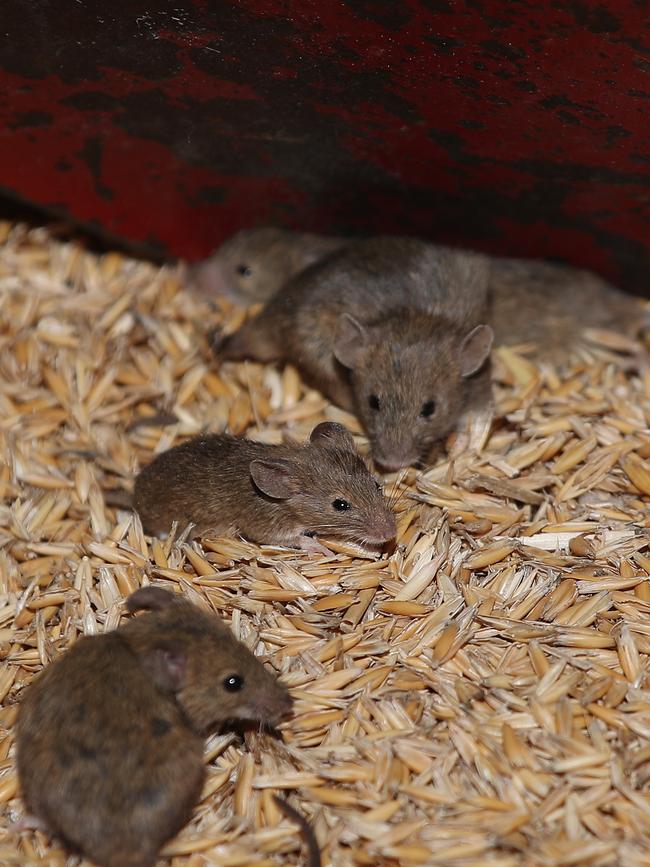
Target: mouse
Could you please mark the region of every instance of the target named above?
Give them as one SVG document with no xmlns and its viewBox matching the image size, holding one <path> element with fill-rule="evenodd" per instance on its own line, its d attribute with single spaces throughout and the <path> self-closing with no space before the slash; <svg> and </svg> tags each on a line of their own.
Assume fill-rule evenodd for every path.
<svg viewBox="0 0 650 867">
<path fill-rule="evenodd" d="M 299 827 L 307 846 L 307 867 L 321 867 L 322 863 L 320 849 L 313 829 L 307 820 L 284 799 L 274 795 L 273 800 L 281 811 L 292 821 L 296 823 Z"/>
<path fill-rule="evenodd" d="M 565 361 L 582 342 L 585 329 L 616 330 L 636 338 L 642 330 L 648 328 L 648 312 L 637 300 L 621 291 L 592 272 L 562 264 L 533 260 L 493 257 L 491 261 L 490 294 L 490 320 L 495 333 L 495 344 L 508 346 L 529 343 L 535 344 L 534 358 L 559 363 Z"/>
<path fill-rule="evenodd" d="M 233 720 L 249 720 L 272 726 L 290 711 L 293 703 L 287 690 L 216 615 L 159 586 L 150 585 L 133 592 L 126 601 L 127 612 L 144 612 L 111 632 L 81 638 L 43 670 L 26 689 L 18 711 L 16 733 L 18 774 L 24 802 L 36 823 L 102 867 L 153 867 L 160 847 L 184 826 L 200 796 L 205 776 L 203 757 L 205 734 Z"/>
<path fill-rule="evenodd" d="M 249 319 L 238 331 L 219 340 L 213 348 L 219 361 L 250 359 L 262 362 L 282 361 L 294 363 L 308 381 L 339 406 L 356 413 L 368 434 L 375 463 L 388 472 L 426 460 L 442 439 L 455 430 L 463 413 L 491 403 L 489 359 L 494 333 L 487 321 L 488 260 L 482 255 L 435 245 L 413 238 L 387 236 L 360 240 L 317 262 L 289 280 L 256 317 Z"/>
<path fill-rule="evenodd" d="M 321 535 L 352 542 L 371 548 L 384 546 L 396 536 L 395 516 L 383 494 L 382 488 L 356 450 L 352 435 L 342 424 L 323 421 L 313 429 L 308 443 L 266 444 L 224 434 L 199 436 L 159 454 L 135 479 L 133 503 L 147 533 L 154 535 L 168 533 L 173 522 L 195 524 L 195 533 L 239 534 L 253 542 L 283 545 L 314 552 L 324 550 L 315 537 Z"/>
<path fill-rule="evenodd" d="M 292 231 L 271 227 L 241 230 L 226 241 L 209 257 L 188 267 L 187 271 L 190 284 L 200 296 L 208 300 L 224 295 L 239 306 L 268 301 L 290 277 L 348 243 L 345 238 Z"/>
<path fill-rule="evenodd" d="M 617 330 L 634 337 L 649 327 L 647 311 L 634 299 L 592 272 L 567 265 L 538 260 L 489 256 L 490 276 L 488 291 L 490 315 L 489 324 L 493 328 L 495 346 L 534 344 L 534 356 L 538 359 L 560 363 L 568 358 L 581 341 L 581 333 L 587 328 Z M 205 297 L 212 298 L 224 293 L 224 286 L 230 285 L 229 297 L 241 304 L 265 303 L 294 275 L 350 243 L 354 239 L 305 233 L 273 228 L 243 230 L 228 241 L 210 258 L 196 266 L 197 286 Z"/>
</svg>

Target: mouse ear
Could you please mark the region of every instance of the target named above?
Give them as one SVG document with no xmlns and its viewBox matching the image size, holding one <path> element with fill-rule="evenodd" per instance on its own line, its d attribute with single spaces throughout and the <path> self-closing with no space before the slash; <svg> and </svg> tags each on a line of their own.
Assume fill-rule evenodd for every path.
<svg viewBox="0 0 650 867">
<path fill-rule="evenodd" d="M 161 587 L 150 585 L 145 587 L 141 587 L 127 598 L 126 602 L 127 610 L 131 613 L 141 610 L 160 611 L 165 609 L 175 602 L 175 594 Z"/>
<path fill-rule="evenodd" d="M 356 366 L 368 342 L 368 333 L 365 327 L 349 314 L 345 313 L 340 316 L 333 348 L 334 356 L 343 366 L 352 369 Z"/>
<path fill-rule="evenodd" d="M 310 442 L 322 445 L 332 445 L 350 451 L 355 451 L 355 447 L 353 438 L 349 431 L 341 424 L 333 422 L 322 422 L 313 429 L 310 438 Z"/>
<path fill-rule="evenodd" d="M 183 650 L 171 644 L 165 644 L 156 647 L 147 653 L 143 661 L 143 666 L 158 687 L 166 692 L 177 692 L 184 684 L 187 665 L 187 657 Z"/>
<path fill-rule="evenodd" d="M 289 499 L 296 491 L 294 466 L 291 462 L 283 459 L 267 460 L 256 459 L 250 462 L 250 474 L 255 484 L 262 493 L 274 499 Z"/>
<path fill-rule="evenodd" d="M 320 240 L 310 237 L 310 242 L 296 251 L 296 258 L 297 262 L 303 270 L 315 263 L 322 261 L 334 251 L 336 244 L 329 238 Z"/>
<path fill-rule="evenodd" d="M 460 368 L 462 377 L 467 377 L 478 371 L 488 357 L 492 346 L 494 335 L 492 328 L 488 325 L 479 325 L 474 328 L 462 341 L 460 349 Z"/>
</svg>

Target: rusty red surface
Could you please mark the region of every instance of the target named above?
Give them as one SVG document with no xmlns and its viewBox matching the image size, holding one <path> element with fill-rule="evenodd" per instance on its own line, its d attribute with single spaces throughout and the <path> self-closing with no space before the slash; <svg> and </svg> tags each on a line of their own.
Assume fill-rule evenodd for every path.
<svg viewBox="0 0 650 867">
<path fill-rule="evenodd" d="M 0 185 L 5 191 L 123 239 L 145 243 L 172 256 L 199 258 L 239 227 L 272 224 L 338 233 L 401 232 L 464 244 L 499 253 L 556 258 L 591 267 L 635 292 L 650 289 L 650 122 L 650 18 L 647 2 L 444 0 L 257 0 L 100 3 L 96 0 L 2 0 L 3 48 L 0 54 Z"/>
</svg>

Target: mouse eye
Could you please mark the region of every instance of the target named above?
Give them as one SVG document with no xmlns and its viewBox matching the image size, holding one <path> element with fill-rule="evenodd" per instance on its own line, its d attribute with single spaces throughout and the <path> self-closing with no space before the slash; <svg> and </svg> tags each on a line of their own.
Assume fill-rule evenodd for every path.
<svg viewBox="0 0 650 867">
<path fill-rule="evenodd" d="M 237 273 L 241 276 L 246 277 L 250 277 L 252 273 L 252 269 L 248 266 L 244 264 L 237 265 Z"/>
<path fill-rule="evenodd" d="M 383 491 L 383 486 L 378 480 L 374 480 L 376 487 L 378 491 Z"/>
<path fill-rule="evenodd" d="M 238 675 L 234 674 L 231 674 L 224 679 L 223 684 L 224 689 L 230 692 L 236 692 L 242 689 L 244 685 L 244 679 Z"/>
<path fill-rule="evenodd" d="M 371 394 L 368 399 L 368 403 L 371 409 L 375 410 L 375 411 L 380 409 L 380 399 L 376 394 Z"/>
<path fill-rule="evenodd" d="M 424 403 L 421 408 L 420 415 L 425 418 L 429 418 L 434 413 L 436 406 L 435 401 L 431 400 Z"/>
<path fill-rule="evenodd" d="M 340 498 L 336 498 L 332 503 L 333 508 L 338 511 L 341 512 L 347 511 L 351 508 L 351 504 L 347 501 Z"/>
</svg>

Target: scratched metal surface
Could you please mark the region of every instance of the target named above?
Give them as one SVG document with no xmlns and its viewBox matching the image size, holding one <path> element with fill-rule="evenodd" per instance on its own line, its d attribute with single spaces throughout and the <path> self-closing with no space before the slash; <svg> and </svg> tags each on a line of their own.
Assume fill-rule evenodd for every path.
<svg viewBox="0 0 650 867">
<path fill-rule="evenodd" d="M 339 233 L 404 232 L 469 245 L 499 253 L 558 258 L 593 268 L 628 288 L 641 293 L 649 287 L 650 163 L 648 110 L 650 105 L 650 19 L 647 2 L 613 3 L 462 0 L 240 0 L 106 3 L 92 0 L 2 0 L 0 64 L 0 187 L 26 200 L 173 256 L 200 257 L 239 227 L 271 223 Z"/>
</svg>

